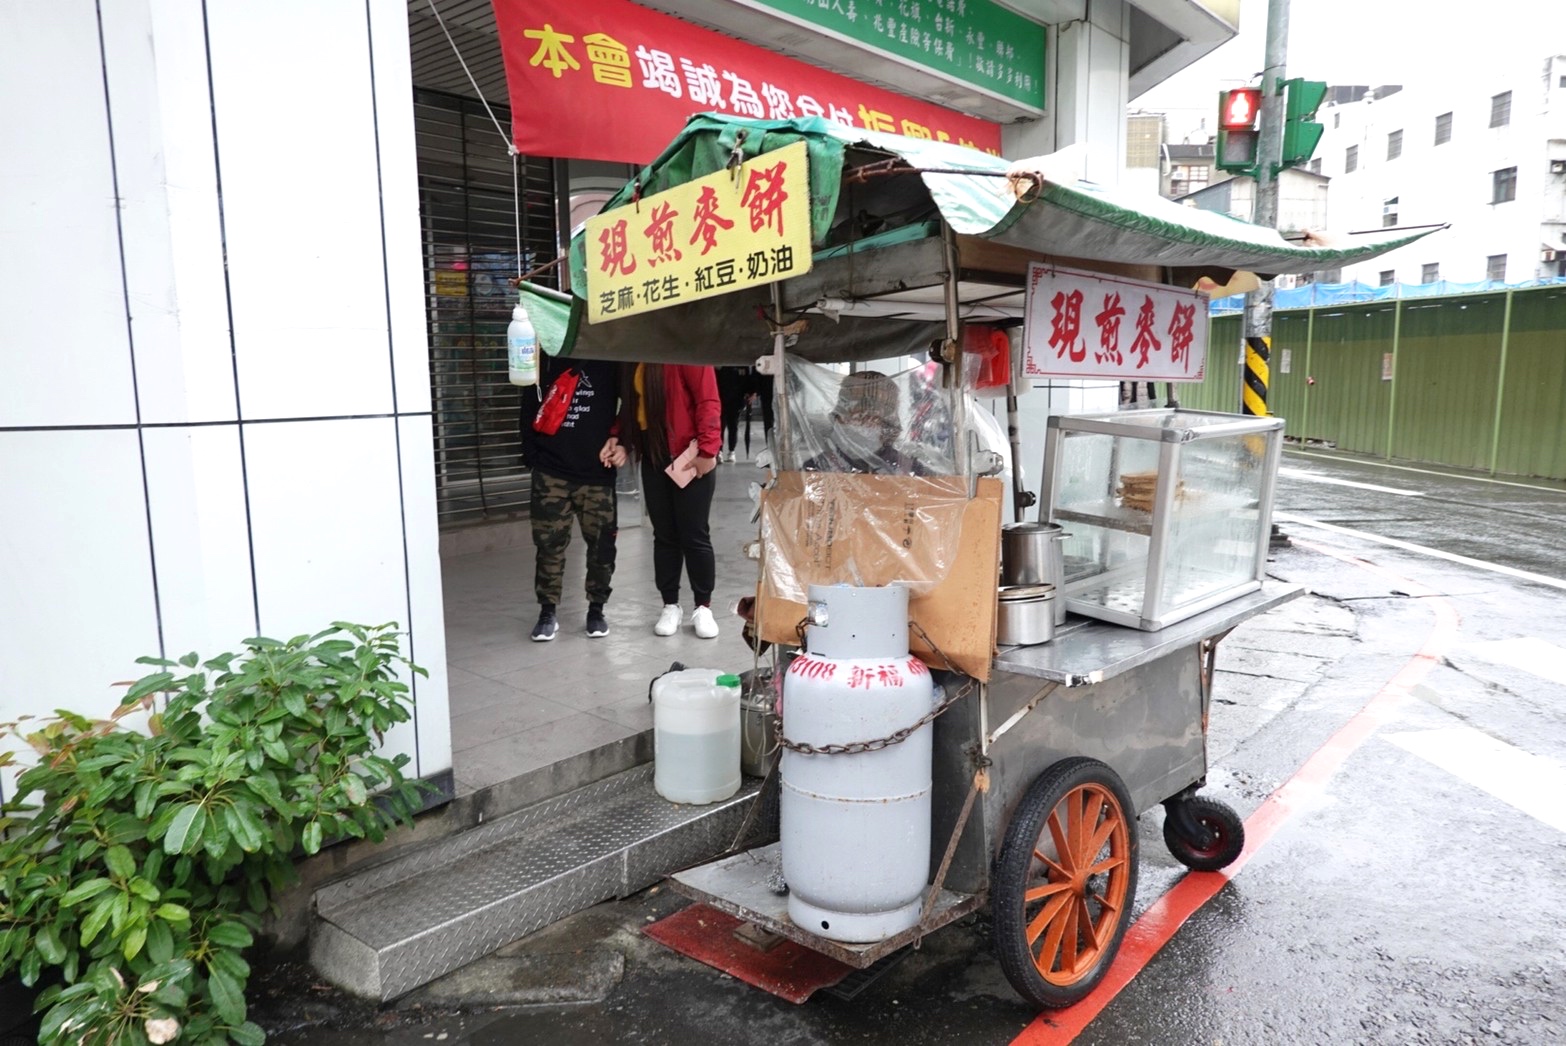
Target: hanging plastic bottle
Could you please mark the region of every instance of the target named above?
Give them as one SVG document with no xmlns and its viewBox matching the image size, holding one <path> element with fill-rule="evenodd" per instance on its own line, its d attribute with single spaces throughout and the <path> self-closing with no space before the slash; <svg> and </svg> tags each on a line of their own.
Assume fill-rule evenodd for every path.
<svg viewBox="0 0 1566 1046">
<path fill-rule="evenodd" d="M 537 336 L 524 307 L 520 302 L 514 308 L 512 318 L 508 326 L 507 337 L 509 382 L 519 386 L 532 386 L 538 384 Z"/>
</svg>

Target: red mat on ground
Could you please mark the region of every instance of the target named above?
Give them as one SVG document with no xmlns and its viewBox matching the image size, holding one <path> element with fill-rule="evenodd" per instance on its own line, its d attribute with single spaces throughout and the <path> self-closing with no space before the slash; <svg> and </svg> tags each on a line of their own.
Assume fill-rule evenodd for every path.
<svg viewBox="0 0 1566 1046">
<path fill-rule="evenodd" d="M 765 952 L 733 935 L 743 921 L 699 902 L 642 929 L 645 934 L 667 947 L 795 1004 L 804 1003 L 815 991 L 841 982 L 854 968 L 786 939 Z"/>
</svg>

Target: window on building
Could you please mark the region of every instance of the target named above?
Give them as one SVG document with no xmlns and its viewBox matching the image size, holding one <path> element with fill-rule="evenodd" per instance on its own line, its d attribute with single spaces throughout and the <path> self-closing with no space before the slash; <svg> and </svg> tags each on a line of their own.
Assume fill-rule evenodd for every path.
<svg viewBox="0 0 1566 1046">
<path fill-rule="evenodd" d="M 1182 164 L 1173 166 L 1170 183 L 1170 197 L 1179 197 L 1206 187 L 1210 181 L 1211 168 L 1203 164 L 1189 165 Z"/>
<path fill-rule="evenodd" d="M 1511 101 L 1511 92 L 1507 91 L 1493 96 L 1491 102 L 1491 112 L 1489 126 L 1492 128 L 1509 125 Z"/>
<path fill-rule="evenodd" d="M 1490 281 L 1504 282 L 1506 278 L 1507 258 L 1506 254 L 1488 256 L 1487 260 L 1486 279 Z"/>
<path fill-rule="evenodd" d="M 1340 127 L 1341 117 L 1341 113 L 1334 112 L 1333 117 L 1333 125 L 1334 129 L 1338 129 Z"/>
<path fill-rule="evenodd" d="M 1516 167 L 1511 167 L 1492 172 L 1492 204 L 1514 201 L 1516 194 Z"/>
<path fill-rule="evenodd" d="M 1321 174 L 1321 164 L 1322 162 L 1320 157 L 1315 157 L 1309 163 L 1307 169 L 1312 173 L 1317 174 Z"/>
<path fill-rule="evenodd" d="M 1427 263 L 1422 266 L 1421 275 L 1421 281 L 1425 284 L 1430 284 L 1438 282 L 1439 278 L 1439 263 Z"/>
<path fill-rule="evenodd" d="M 1342 282 L 1342 268 L 1334 268 L 1332 269 L 1322 270 L 1314 274 L 1314 282 L 1326 284 L 1334 284 Z"/>
<path fill-rule="evenodd" d="M 1358 162 L 1358 146 L 1348 146 L 1345 151 L 1345 157 L 1344 170 L 1346 174 L 1357 170 Z"/>
<path fill-rule="evenodd" d="M 1558 86 L 1562 88 L 1566 88 L 1566 75 L 1561 75 L 1558 82 Z"/>
<path fill-rule="evenodd" d="M 1436 117 L 1434 145 L 1438 145 L 1450 142 L 1452 131 L 1452 113 L 1448 112 Z"/>
<path fill-rule="evenodd" d="M 1379 286 L 1389 286 L 1395 282 L 1395 270 L 1382 270 L 1379 274 Z"/>
<path fill-rule="evenodd" d="M 1403 130 L 1396 130 L 1388 134 L 1387 139 L 1387 160 L 1397 159 L 1402 154 L 1403 134 Z"/>
<path fill-rule="evenodd" d="M 1382 223 L 1383 227 L 1395 227 L 1398 223 L 1399 197 L 1393 197 L 1383 201 L 1383 216 Z"/>
</svg>

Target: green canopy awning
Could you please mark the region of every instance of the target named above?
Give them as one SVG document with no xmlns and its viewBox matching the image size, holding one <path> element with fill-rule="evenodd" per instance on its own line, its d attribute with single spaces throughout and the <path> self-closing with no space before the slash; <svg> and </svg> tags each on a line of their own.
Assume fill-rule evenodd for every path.
<svg viewBox="0 0 1566 1046">
<path fill-rule="evenodd" d="M 907 227 L 942 218 L 955 232 L 1051 256 L 1180 269 L 1245 270 L 1266 274 L 1313 272 L 1362 261 L 1417 240 L 1434 228 L 1362 235 L 1343 245 L 1307 246 L 1289 242 L 1276 231 L 1150 195 L 1078 181 L 1070 184 L 1044 183 L 1019 201 L 1008 184 L 1009 161 L 953 144 L 861 130 L 816 117 L 771 122 L 703 113 L 693 117 L 666 150 L 604 206 L 604 212 L 802 140 L 809 154 L 812 240 L 818 250 L 815 270 L 784 285 L 796 306 L 823 297 L 858 299 L 900 287 L 928 286 L 942 266 L 941 255 L 907 238 Z M 587 243 L 580 232 L 569 246 L 574 310 L 560 297 L 537 305 L 560 314 L 540 325 L 541 344 L 550 352 L 610 358 L 662 358 L 711 363 L 748 361 L 771 347 L 768 331 L 755 317 L 771 296 L 751 290 L 593 325 L 576 323 L 586 291 Z M 842 318 L 822 322 L 817 336 L 805 340 L 800 354 L 816 358 L 874 358 L 906 351 L 930 339 L 931 320 Z M 876 249 L 875 235 L 902 231 L 902 242 Z"/>
</svg>

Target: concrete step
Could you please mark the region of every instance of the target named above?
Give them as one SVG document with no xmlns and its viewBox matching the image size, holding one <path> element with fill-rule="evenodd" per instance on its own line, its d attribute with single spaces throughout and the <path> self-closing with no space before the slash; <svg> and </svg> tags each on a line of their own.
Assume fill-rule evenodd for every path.
<svg viewBox="0 0 1566 1046">
<path fill-rule="evenodd" d="M 350 992 L 386 1002 L 579 910 L 644 889 L 672 872 L 717 856 L 733 843 L 760 785 L 748 778 L 735 798 L 705 806 L 673 805 L 652 789 L 652 765 L 646 764 L 540 803 L 316 890 L 310 959 L 322 976 Z"/>
</svg>

